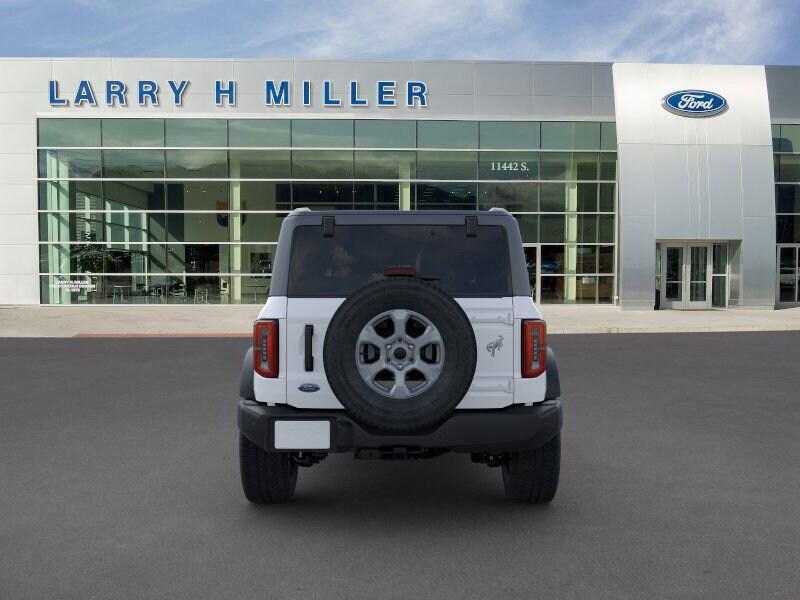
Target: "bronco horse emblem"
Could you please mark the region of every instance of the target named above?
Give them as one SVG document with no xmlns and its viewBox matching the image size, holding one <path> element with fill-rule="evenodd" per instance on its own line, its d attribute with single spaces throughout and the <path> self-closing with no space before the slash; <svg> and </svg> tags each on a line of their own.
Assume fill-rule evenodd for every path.
<svg viewBox="0 0 800 600">
<path fill-rule="evenodd" d="M 497 351 L 502 348 L 503 344 L 503 337 L 501 334 L 495 341 L 489 342 L 486 346 L 487 351 L 490 353 L 491 357 L 494 357 Z"/>
</svg>

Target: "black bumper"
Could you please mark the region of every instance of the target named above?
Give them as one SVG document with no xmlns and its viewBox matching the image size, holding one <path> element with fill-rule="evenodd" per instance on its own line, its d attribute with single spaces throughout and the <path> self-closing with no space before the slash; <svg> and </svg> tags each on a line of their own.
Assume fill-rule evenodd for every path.
<svg viewBox="0 0 800 600">
<path fill-rule="evenodd" d="M 240 398 L 238 408 L 238 423 L 240 432 L 253 443 L 268 451 L 274 450 L 273 437 L 275 419 L 329 420 L 331 424 L 331 452 L 345 452 L 369 449 L 389 449 L 426 450 L 445 449 L 462 452 L 476 452 L 497 453 L 525 449 L 534 449 L 546 443 L 559 433 L 562 425 L 562 410 L 560 400 L 548 400 L 532 406 L 515 406 L 493 410 L 458 410 L 445 422 L 433 431 L 408 435 L 382 434 L 367 431 L 355 422 L 342 410 L 314 410 L 298 409 L 284 405 L 271 406 Z"/>
</svg>

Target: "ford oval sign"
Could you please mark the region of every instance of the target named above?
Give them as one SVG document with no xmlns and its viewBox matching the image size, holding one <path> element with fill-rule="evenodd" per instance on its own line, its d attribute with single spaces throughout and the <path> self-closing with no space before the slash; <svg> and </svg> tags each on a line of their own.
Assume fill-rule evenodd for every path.
<svg viewBox="0 0 800 600">
<path fill-rule="evenodd" d="M 708 117 L 717 115 L 727 110 L 728 106 L 727 100 L 720 95 L 712 92 L 701 90 L 682 90 L 666 95 L 663 99 L 663 107 L 667 110 L 678 115 L 690 117 Z"/>
</svg>

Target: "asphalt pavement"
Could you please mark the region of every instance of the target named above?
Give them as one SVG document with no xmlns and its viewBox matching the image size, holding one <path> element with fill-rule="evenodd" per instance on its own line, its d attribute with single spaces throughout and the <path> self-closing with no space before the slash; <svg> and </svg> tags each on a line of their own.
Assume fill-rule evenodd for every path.
<svg viewBox="0 0 800 600">
<path fill-rule="evenodd" d="M 0 339 L 0 598 L 137 598 L 295 598 L 299 599 L 570 598 L 612 599 L 633 598 L 797 598 L 800 590 L 800 332 L 753 333 L 573 335 L 550 337 L 561 367 L 565 417 L 562 481 L 556 500 L 548 507 L 518 505 L 504 500 L 499 470 L 471 463 L 467 455 L 448 455 L 434 460 L 401 462 L 357 461 L 345 454 L 300 472 L 296 501 L 282 506 L 249 506 L 241 492 L 237 467 L 235 407 L 240 361 L 247 339 Z"/>
</svg>

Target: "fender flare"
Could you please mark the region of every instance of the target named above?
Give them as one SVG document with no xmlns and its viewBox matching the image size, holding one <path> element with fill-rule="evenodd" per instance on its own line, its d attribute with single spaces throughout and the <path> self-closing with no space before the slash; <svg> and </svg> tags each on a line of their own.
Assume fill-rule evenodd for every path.
<svg viewBox="0 0 800 600">
<path fill-rule="evenodd" d="M 254 374 L 253 351 L 252 347 L 246 351 L 243 361 L 241 370 L 239 396 L 244 399 L 254 401 L 256 400 L 254 392 Z"/>
<path fill-rule="evenodd" d="M 556 357 L 556 356 L 552 348 L 548 347 L 547 352 L 546 380 L 547 382 L 545 400 L 551 400 L 558 399 L 561 393 L 560 384 L 560 380 Z"/>
</svg>

